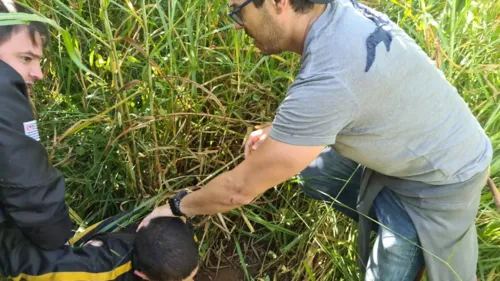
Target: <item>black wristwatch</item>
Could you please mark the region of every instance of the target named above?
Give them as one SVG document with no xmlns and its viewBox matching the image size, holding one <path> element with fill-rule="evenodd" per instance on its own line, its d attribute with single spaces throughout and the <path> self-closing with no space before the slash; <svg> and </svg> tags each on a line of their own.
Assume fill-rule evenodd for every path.
<svg viewBox="0 0 500 281">
<path fill-rule="evenodd" d="M 184 198 L 189 192 L 187 191 L 181 191 L 172 197 L 168 200 L 169 204 L 170 207 L 173 214 L 173 215 L 178 216 L 186 216 L 180 209 L 180 203 L 183 197 Z"/>
</svg>

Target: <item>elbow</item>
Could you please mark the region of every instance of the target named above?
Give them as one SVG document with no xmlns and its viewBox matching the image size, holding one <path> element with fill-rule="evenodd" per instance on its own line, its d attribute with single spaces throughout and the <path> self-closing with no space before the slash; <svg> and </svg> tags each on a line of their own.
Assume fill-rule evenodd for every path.
<svg viewBox="0 0 500 281">
<path fill-rule="evenodd" d="M 246 205 L 251 204 L 256 197 L 257 196 L 251 193 L 246 182 L 243 178 L 234 178 L 230 176 L 226 178 L 226 185 L 228 193 L 228 198 L 226 201 L 227 205 L 232 206 L 242 206 Z"/>
<path fill-rule="evenodd" d="M 69 217 L 64 217 L 57 222 L 49 224 L 49 223 L 42 226 L 20 227 L 21 229 L 30 240 L 40 248 L 48 251 L 57 249 L 63 246 L 70 238 L 72 234 L 72 223 Z"/>
<path fill-rule="evenodd" d="M 53 240 L 51 241 L 38 241 L 38 242 L 37 246 L 42 249 L 48 251 L 56 250 L 57 249 L 63 246 L 68 241 L 66 240 Z"/>
<path fill-rule="evenodd" d="M 242 206 L 251 204 L 255 198 L 256 197 L 253 197 L 241 194 L 233 194 L 230 198 L 230 205 L 235 206 Z"/>
<path fill-rule="evenodd" d="M 52 231 L 52 229 L 44 227 L 35 227 L 37 228 L 32 227 L 26 228 L 28 227 L 22 227 L 20 228 L 23 232 L 29 239 L 34 244 L 40 248 L 49 251 L 54 250 L 64 245 L 68 241 L 69 237 L 66 232 L 59 228 L 58 231 Z"/>
</svg>

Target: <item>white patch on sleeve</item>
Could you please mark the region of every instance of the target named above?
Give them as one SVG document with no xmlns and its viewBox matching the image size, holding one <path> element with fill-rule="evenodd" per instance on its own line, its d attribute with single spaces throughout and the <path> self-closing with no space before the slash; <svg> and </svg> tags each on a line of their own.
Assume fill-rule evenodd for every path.
<svg viewBox="0 0 500 281">
<path fill-rule="evenodd" d="M 34 119 L 33 121 L 25 122 L 24 123 L 23 122 L 25 135 L 26 135 L 38 141 L 40 141 L 40 138 L 38 130 L 36 121 Z"/>
</svg>

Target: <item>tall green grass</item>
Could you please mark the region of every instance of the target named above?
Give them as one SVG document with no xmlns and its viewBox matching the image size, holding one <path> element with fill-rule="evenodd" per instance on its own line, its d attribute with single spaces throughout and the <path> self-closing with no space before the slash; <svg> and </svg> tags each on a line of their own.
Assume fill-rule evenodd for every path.
<svg viewBox="0 0 500 281">
<path fill-rule="evenodd" d="M 68 192 L 67 198 L 74 219 L 83 226 L 125 209 L 132 209 L 142 202 L 162 201 L 170 192 L 182 187 L 203 183 L 222 171 L 234 167 L 241 161 L 243 139 L 253 126 L 272 121 L 272 117 L 299 67 L 299 57 L 290 53 L 262 58 L 244 33 L 233 31 L 225 1 L 81 0 L 26 0 L 29 4 L 56 23 L 63 30 L 53 29 L 53 42 L 46 54 L 44 68 L 47 79 L 38 87 L 35 99 L 39 114 L 43 144 L 47 147 L 52 161 L 66 175 Z M 257 280 L 359 280 L 356 263 L 356 227 L 345 217 L 333 211 L 327 204 L 306 199 L 292 179 L 268 192 L 251 205 L 225 214 L 197 220 L 201 254 L 206 268 L 230 263 L 243 268 L 248 278 L 253 274 Z M 416 40 L 457 88 L 486 130 L 494 145 L 495 155 L 492 164 L 492 179 L 500 184 L 500 127 L 499 24 L 500 2 L 483 0 L 432 1 L 373 0 L 366 3 L 386 13 Z M 480 243 L 479 279 L 492 281 L 500 279 L 500 215 L 496 211 L 490 193 L 485 189 L 477 221 Z"/>
</svg>

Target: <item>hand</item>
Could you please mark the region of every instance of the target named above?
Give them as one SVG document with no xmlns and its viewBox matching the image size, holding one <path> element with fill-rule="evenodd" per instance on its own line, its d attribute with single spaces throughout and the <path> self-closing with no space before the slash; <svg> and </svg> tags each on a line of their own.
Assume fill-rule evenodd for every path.
<svg viewBox="0 0 500 281">
<path fill-rule="evenodd" d="M 138 231 L 142 228 L 147 226 L 150 222 L 153 219 L 157 217 L 175 217 L 172 212 L 170 208 L 169 204 L 167 204 L 160 207 L 155 208 L 149 215 L 145 217 L 139 225 L 136 231 Z"/>
<path fill-rule="evenodd" d="M 88 246 L 88 245 L 96 247 L 100 247 L 103 246 L 103 242 L 99 240 L 90 240 L 84 244 L 84 246 Z"/>
<path fill-rule="evenodd" d="M 250 153 L 254 151 L 262 144 L 269 134 L 272 128 L 272 124 L 268 126 L 263 128 L 252 132 L 249 137 L 245 145 L 245 158 L 247 158 L 250 154 Z"/>
</svg>

